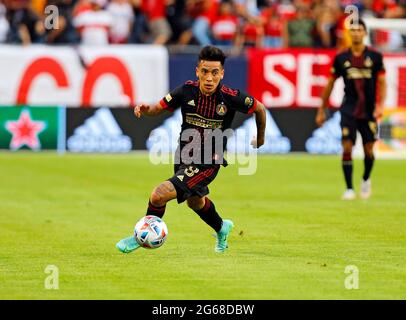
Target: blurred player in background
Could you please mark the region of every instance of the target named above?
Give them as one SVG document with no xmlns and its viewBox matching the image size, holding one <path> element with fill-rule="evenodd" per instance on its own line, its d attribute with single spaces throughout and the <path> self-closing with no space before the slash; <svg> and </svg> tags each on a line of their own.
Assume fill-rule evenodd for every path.
<svg viewBox="0 0 406 320">
<path fill-rule="evenodd" d="M 252 141 L 252 145 L 257 148 L 264 144 L 266 113 L 264 105 L 252 97 L 238 90 L 227 87 L 220 82 L 224 76 L 224 64 L 226 57 L 221 50 L 213 46 L 206 46 L 200 52 L 196 69 L 196 75 L 199 81 L 188 81 L 168 94 L 158 103 L 154 105 L 137 105 L 133 110 L 138 119 L 141 115 L 156 116 L 165 111 L 171 112 L 180 107 L 182 114 L 182 125 L 179 146 L 175 157 L 174 176 L 158 185 L 152 192 L 150 196 L 146 215 L 153 215 L 162 218 L 165 212 L 166 203 L 174 199 L 179 203 L 186 201 L 188 206 L 198 214 L 202 220 L 215 230 L 217 237 L 215 252 L 224 252 L 227 248 L 227 238 L 233 226 L 233 222 L 229 220 L 223 220 L 217 211 L 213 202 L 206 196 L 209 192 L 208 186 L 216 177 L 221 165 L 226 166 L 228 162 L 222 157 L 227 144 L 222 135 L 220 141 L 216 138 L 213 144 L 212 136 L 207 135 L 208 131 L 212 132 L 218 129 L 221 134 L 230 127 L 236 111 L 248 114 L 256 113 L 257 137 Z M 134 236 L 130 236 L 116 243 L 117 248 L 124 253 L 128 253 L 140 247 Z M 194 155 L 191 160 L 191 151 Z"/>
<path fill-rule="evenodd" d="M 332 73 L 327 85 L 322 94 L 322 104 L 317 113 L 316 120 L 317 125 L 321 126 L 326 118 L 325 110 L 336 79 L 343 76 L 345 87 L 344 91 L 345 95 L 340 108 L 343 152 L 342 157 L 342 167 L 347 188 L 342 197 L 345 200 L 352 200 L 357 197 L 353 187 L 352 175 L 353 171 L 352 150 L 355 143 L 357 130 L 361 133 L 364 151 L 364 172 L 361 183 L 360 198 L 367 199 L 371 194 L 371 183 L 370 176 L 374 161 L 373 147 L 377 137 L 377 123 L 383 112 L 383 105 L 386 95 L 386 89 L 385 72 L 382 54 L 365 46 L 364 39 L 367 33 L 365 23 L 361 20 L 350 24 L 351 47 L 337 54 L 333 62 Z"/>
</svg>

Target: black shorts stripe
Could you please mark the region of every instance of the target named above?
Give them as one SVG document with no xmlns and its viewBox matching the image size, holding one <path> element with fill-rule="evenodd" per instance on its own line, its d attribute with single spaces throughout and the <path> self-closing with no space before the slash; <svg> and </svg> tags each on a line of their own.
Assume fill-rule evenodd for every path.
<svg viewBox="0 0 406 320">
<path fill-rule="evenodd" d="M 214 170 L 215 169 L 209 169 L 202 172 L 195 177 L 193 179 L 189 180 L 187 184 L 189 188 L 191 188 L 204 179 L 209 177 L 213 174 Z"/>
<path fill-rule="evenodd" d="M 204 171 L 202 171 L 195 176 L 191 178 L 188 182 L 189 183 L 190 183 L 196 180 L 200 177 L 203 176 L 201 175 L 208 171 L 212 169 L 208 169 Z"/>
<path fill-rule="evenodd" d="M 176 164 L 174 167 L 174 174 L 169 180 L 174 186 L 176 190 L 177 194 L 177 199 L 178 203 L 181 203 L 187 199 L 192 196 L 197 196 L 201 198 L 205 196 L 209 193 L 208 185 L 215 179 L 220 168 L 220 165 L 209 166 L 197 164 L 190 165 L 180 164 Z M 197 173 L 192 175 L 187 175 L 193 171 L 197 171 Z M 195 170 L 199 168 L 199 171 Z"/>
</svg>

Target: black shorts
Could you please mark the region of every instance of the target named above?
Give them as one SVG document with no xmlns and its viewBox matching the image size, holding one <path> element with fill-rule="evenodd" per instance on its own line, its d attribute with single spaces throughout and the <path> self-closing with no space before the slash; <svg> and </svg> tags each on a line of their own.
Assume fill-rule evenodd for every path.
<svg viewBox="0 0 406 320">
<path fill-rule="evenodd" d="M 174 169 L 174 176 L 168 179 L 174 186 L 177 192 L 177 200 L 179 204 L 183 202 L 190 197 L 193 196 L 203 197 L 209 193 L 208 185 L 213 181 L 219 171 L 220 165 L 197 165 L 193 164 L 189 165 L 183 164 L 175 164 Z"/>
<path fill-rule="evenodd" d="M 378 129 L 376 120 L 357 119 L 354 117 L 341 113 L 341 119 L 340 123 L 342 132 L 342 140 L 347 140 L 349 139 L 353 142 L 354 146 L 356 141 L 356 137 L 357 129 L 360 133 L 362 138 L 363 145 L 364 144 L 377 141 L 378 135 Z"/>
</svg>

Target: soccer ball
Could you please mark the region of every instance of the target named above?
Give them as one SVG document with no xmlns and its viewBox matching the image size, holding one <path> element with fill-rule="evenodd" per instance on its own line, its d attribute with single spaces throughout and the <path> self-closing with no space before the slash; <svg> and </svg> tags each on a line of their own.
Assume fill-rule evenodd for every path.
<svg viewBox="0 0 406 320">
<path fill-rule="evenodd" d="M 163 245 L 166 240 L 168 234 L 168 230 L 166 225 L 164 221 L 160 218 L 152 215 L 148 215 L 140 219 L 135 226 L 134 231 L 134 235 L 136 240 L 139 245 L 145 248 L 152 249 L 158 248 Z"/>
</svg>

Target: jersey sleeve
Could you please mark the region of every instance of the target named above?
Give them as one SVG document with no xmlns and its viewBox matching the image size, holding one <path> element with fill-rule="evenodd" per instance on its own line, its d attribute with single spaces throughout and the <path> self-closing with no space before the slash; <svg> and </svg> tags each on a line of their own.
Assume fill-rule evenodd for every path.
<svg viewBox="0 0 406 320">
<path fill-rule="evenodd" d="M 178 87 L 169 93 L 163 98 L 159 102 L 163 109 L 173 112 L 173 111 L 181 106 L 182 99 L 184 90 L 184 86 L 183 85 Z"/>
<path fill-rule="evenodd" d="M 253 97 L 244 92 L 243 92 L 239 90 L 235 90 L 225 87 L 224 86 L 221 90 L 225 95 L 226 101 L 227 103 L 230 107 L 231 108 L 235 110 L 246 114 L 250 114 L 254 112 L 257 106 L 257 100 Z"/>
<path fill-rule="evenodd" d="M 332 65 L 330 71 L 331 76 L 338 78 L 342 75 L 341 68 L 338 56 L 337 54 L 335 57 Z"/>
</svg>

